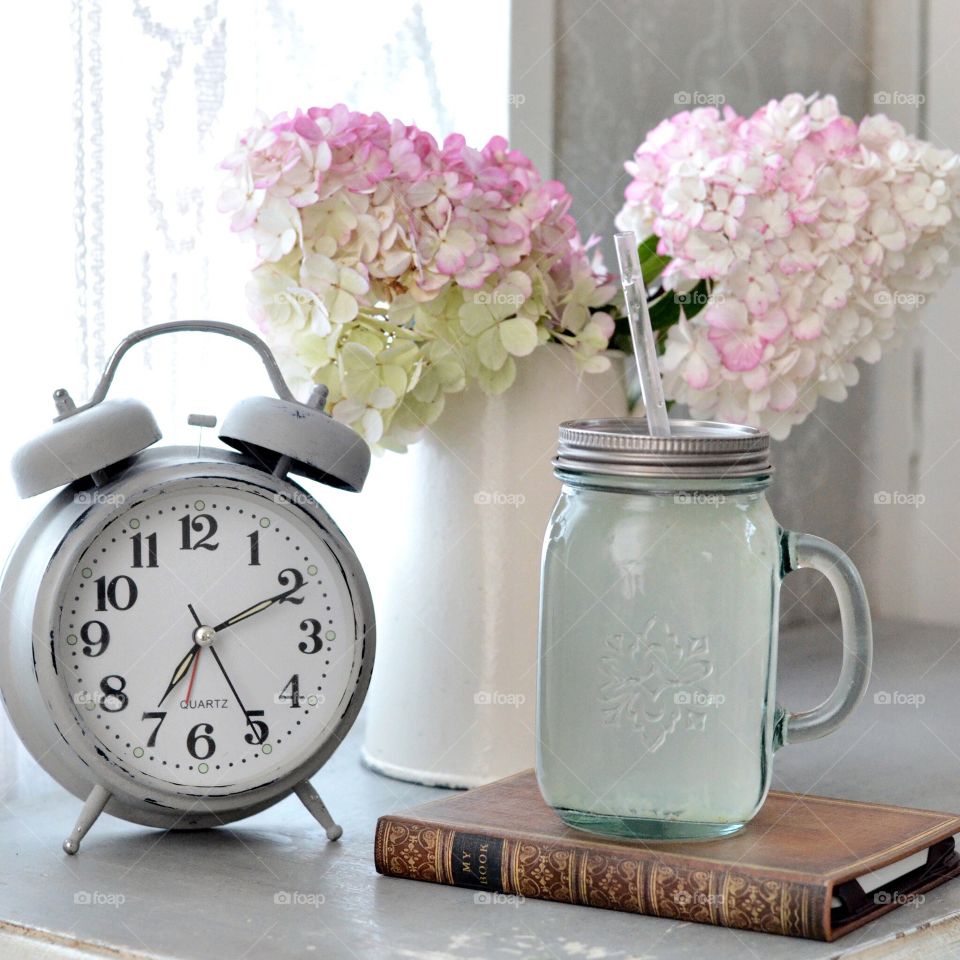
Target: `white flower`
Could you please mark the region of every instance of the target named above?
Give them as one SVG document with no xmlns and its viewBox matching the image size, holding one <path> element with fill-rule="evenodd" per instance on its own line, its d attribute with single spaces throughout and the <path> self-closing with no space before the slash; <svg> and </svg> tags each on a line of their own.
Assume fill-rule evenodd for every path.
<svg viewBox="0 0 960 960">
<path fill-rule="evenodd" d="M 679 322 L 669 329 L 667 343 L 661 363 L 668 390 L 672 395 L 683 389 L 676 382 L 672 375 L 680 376 L 690 388 L 701 391 L 708 389 L 719 361 L 716 349 L 710 341 L 704 328 L 692 326 L 682 313 Z"/>
<path fill-rule="evenodd" d="M 368 291 L 369 285 L 365 277 L 355 269 L 339 264 L 330 257 L 319 253 L 304 256 L 301 267 L 301 281 L 303 286 L 317 295 L 323 303 L 331 322 L 335 324 L 344 324 L 355 318 L 359 311 L 358 298 Z"/>
<path fill-rule="evenodd" d="M 296 332 L 307 331 L 322 335 L 329 333 L 331 329 L 326 308 L 316 293 L 302 286 L 277 265 L 266 263 L 256 269 L 247 288 L 248 299 L 258 319 L 269 322 L 279 332 L 288 337 Z"/>
<path fill-rule="evenodd" d="M 295 210 L 283 200 L 267 195 L 259 207 L 252 231 L 258 255 L 264 262 L 278 261 L 292 250 L 298 239 L 299 233 L 299 219 Z"/>
</svg>

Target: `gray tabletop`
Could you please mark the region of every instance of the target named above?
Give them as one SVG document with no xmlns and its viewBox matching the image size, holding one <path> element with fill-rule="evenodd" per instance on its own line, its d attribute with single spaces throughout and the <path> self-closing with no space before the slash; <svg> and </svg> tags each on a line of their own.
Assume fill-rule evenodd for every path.
<svg viewBox="0 0 960 960">
<path fill-rule="evenodd" d="M 372 840 L 376 817 L 440 795 L 443 791 L 387 780 L 360 767 L 356 732 L 314 782 L 345 829 L 344 839 L 331 845 L 294 798 L 234 827 L 199 833 L 166 833 L 140 828 L 106 817 L 97 823 L 78 858 L 66 858 L 59 850 L 80 805 L 54 788 L 37 801 L 22 797 L 0 808 L 0 956 L 67 956 L 78 950 L 115 956 L 115 952 L 191 958 L 321 957 L 328 958 L 404 957 L 419 960 L 475 960 L 479 958 L 584 958 L 588 960 L 725 957 L 803 960 L 850 955 L 858 957 L 957 956 L 960 948 L 960 880 L 929 893 L 919 905 L 905 906 L 832 945 L 544 902 L 476 903 L 472 891 L 378 877 L 373 868 Z M 870 693 L 849 722 L 831 738 L 782 750 L 775 760 L 775 788 L 960 811 L 960 695 L 954 678 L 960 675 L 960 638 L 955 631 L 911 624 L 877 624 L 877 651 Z M 781 700 L 793 710 L 814 704 L 831 689 L 839 663 L 839 643 L 830 624 L 784 634 L 781 649 Z"/>
</svg>

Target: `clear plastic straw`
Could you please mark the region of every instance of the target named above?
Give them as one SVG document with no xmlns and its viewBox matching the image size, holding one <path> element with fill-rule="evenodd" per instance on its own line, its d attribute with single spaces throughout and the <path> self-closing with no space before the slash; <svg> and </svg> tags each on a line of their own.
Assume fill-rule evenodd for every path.
<svg viewBox="0 0 960 960">
<path fill-rule="evenodd" d="M 639 259 L 637 238 L 633 231 L 615 234 L 615 242 L 630 328 L 634 354 L 638 371 L 649 431 L 652 436 L 669 437 L 671 432 L 658 364 L 655 341 L 646 300 L 646 292 Z"/>
</svg>

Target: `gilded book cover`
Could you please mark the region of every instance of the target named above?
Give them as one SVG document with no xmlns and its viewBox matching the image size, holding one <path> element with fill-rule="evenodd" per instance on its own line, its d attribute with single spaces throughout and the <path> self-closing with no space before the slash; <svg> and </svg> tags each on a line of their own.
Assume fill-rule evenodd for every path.
<svg viewBox="0 0 960 960">
<path fill-rule="evenodd" d="M 819 940 L 833 940 L 960 873 L 960 861 L 952 838 L 960 832 L 960 817 L 917 809 L 773 792 L 756 818 L 739 834 L 709 842 L 648 843 L 601 838 L 565 826 L 542 799 L 532 770 L 464 793 L 454 794 L 378 821 L 375 848 L 376 869 L 383 875 Z M 926 851 L 926 856 L 881 880 L 867 876 Z"/>
</svg>

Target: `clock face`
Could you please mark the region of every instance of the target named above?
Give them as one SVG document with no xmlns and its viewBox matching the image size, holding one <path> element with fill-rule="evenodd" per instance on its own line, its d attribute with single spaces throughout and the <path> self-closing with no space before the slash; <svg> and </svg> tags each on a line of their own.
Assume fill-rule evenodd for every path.
<svg viewBox="0 0 960 960">
<path fill-rule="evenodd" d="M 133 778 L 154 777 L 176 793 L 226 795 L 270 783 L 311 757 L 336 725 L 355 679 L 360 652 L 350 591 L 339 563 L 315 521 L 278 495 L 222 481 L 183 481 L 125 505 L 84 550 L 61 594 L 59 623 L 53 639 L 57 670 L 76 708 L 77 721 L 107 759 Z"/>
</svg>

